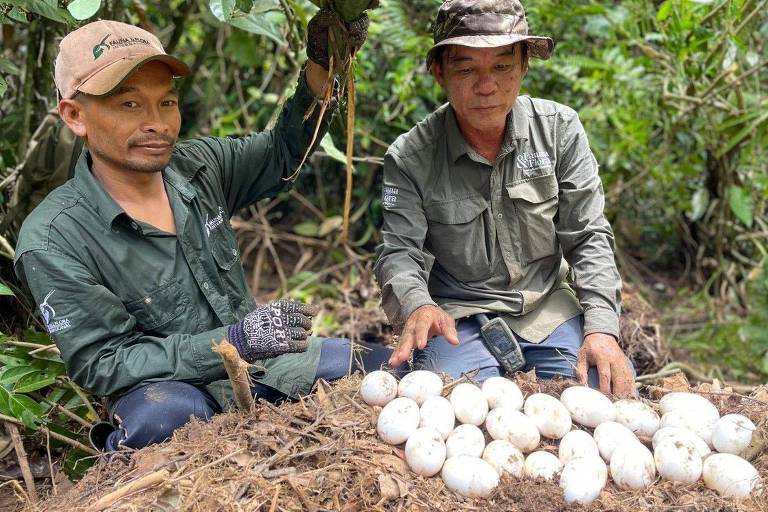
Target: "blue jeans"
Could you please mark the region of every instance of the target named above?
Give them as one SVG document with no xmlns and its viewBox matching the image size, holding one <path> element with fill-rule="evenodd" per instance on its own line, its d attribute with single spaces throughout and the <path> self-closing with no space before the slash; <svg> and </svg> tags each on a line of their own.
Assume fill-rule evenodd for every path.
<svg viewBox="0 0 768 512">
<path fill-rule="evenodd" d="M 91 442 L 99 449 L 103 448 L 110 452 L 124 446 L 136 449 L 168 439 L 174 431 L 194 418 L 205 421 L 222 410 L 208 392 L 189 383 L 177 381 L 165 381 L 147 384 L 119 397 L 113 409 L 114 425 L 99 423 L 91 432 Z M 336 337 L 323 340 L 315 379 L 335 380 L 348 374 L 350 360 L 350 342 Z M 391 348 L 361 342 L 360 358 L 363 365 L 353 364 L 352 371 L 362 369 L 369 371 L 379 369 L 391 356 Z M 272 402 L 288 398 L 273 388 L 256 383 L 252 389 L 255 396 Z"/>
<path fill-rule="evenodd" d="M 475 379 L 481 383 L 490 377 L 502 375 L 503 371 L 494 357 L 485 346 L 481 337 L 479 324 L 473 316 L 459 320 L 457 327 L 458 337 L 460 342 L 458 346 L 451 345 L 441 336 L 431 339 L 425 348 L 414 353 L 414 369 L 422 369 L 445 373 L 454 379 L 473 370 L 479 369 Z M 579 351 L 583 341 L 583 314 L 562 323 L 542 343 L 532 343 L 515 334 L 527 363 L 522 371 L 534 370 L 539 378 L 550 379 L 558 375 L 570 379 L 575 378 L 575 367 Z M 596 367 L 590 367 L 588 373 L 588 386 L 595 388 L 599 388 L 599 379 Z"/>
</svg>

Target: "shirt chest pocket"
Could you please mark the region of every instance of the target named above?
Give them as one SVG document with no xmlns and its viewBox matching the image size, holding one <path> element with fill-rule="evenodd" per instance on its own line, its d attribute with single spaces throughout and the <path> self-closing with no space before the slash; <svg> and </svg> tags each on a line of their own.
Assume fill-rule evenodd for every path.
<svg viewBox="0 0 768 512">
<path fill-rule="evenodd" d="M 221 226 L 211 233 L 209 239 L 210 249 L 224 290 L 232 307 L 236 310 L 248 294 L 245 285 L 245 279 L 242 267 L 239 263 L 239 252 L 236 238 L 227 226 Z"/>
<path fill-rule="evenodd" d="M 524 263 L 528 264 L 536 260 L 554 255 L 558 247 L 554 221 L 558 208 L 558 195 L 559 189 L 555 174 L 548 174 L 528 179 L 518 183 L 514 182 L 506 186 L 508 196 L 513 206 L 519 229 Z"/>
<path fill-rule="evenodd" d="M 189 308 L 190 299 L 175 279 L 165 283 L 146 294 L 141 298 L 125 304 L 127 311 L 136 318 L 137 329 L 145 333 L 157 333 L 163 335 L 178 331 L 176 323 L 184 324 L 185 320 L 183 313 Z"/>
<path fill-rule="evenodd" d="M 491 273 L 491 265 L 495 238 L 489 231 L 489 205 L 482 196 L 429 204 L 424 207 L 425 213 L 428 223 L 428 231 L 426 237 L 426 247 L 434 256 L 439 264 L 459 281 L 469 282 L 487 279 Z"/>
</svg>

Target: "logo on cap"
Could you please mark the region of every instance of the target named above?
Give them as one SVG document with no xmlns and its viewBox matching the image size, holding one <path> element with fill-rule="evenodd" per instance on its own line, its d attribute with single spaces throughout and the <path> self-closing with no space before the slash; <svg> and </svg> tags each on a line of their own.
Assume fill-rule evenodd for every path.
<svg viewBox="0 0 768 512">
<path fill-rule="evenodd" d="M 106 43 L 107 38 L 112 34 L 107 34 L 101 41 L 100 43 L 93 47 L 94 60 L 100 57 L 103 53 L 105 49 L 110 49 L 110 45 Z"/>
</svg>

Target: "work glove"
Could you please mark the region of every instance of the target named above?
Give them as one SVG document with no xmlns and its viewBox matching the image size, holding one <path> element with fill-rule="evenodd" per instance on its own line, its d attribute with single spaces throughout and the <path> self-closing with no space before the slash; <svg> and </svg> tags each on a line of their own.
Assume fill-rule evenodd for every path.
<svg viewBox="0 0 768 512">
<path fill-rule="evenodd" d="M 361 47 L 367 38 L 368 28 L 370 22 L 368 17 L 365 13 L 359 18 L 348 23 L 344 23 L 334 11 L 327 9 L 320 9 L 308 23 L 307 48 L 307 56 L 325 69 L 329 70 L 329 27 L 338 26 L 343 28 L 348 47 L 357 49 Z"/>
<path fill-rule="evenodd" d="M 275 357 L 285 353 L 306 351 L 313 317 L 318 313 L 317 306 L 289 300 L 281 300 L 268 304 L 259 306 L 240 321 L 230 326 L 228 332 L 229 342 L 235 346 L 243 359 L 248 362 Z"/>
</svg>

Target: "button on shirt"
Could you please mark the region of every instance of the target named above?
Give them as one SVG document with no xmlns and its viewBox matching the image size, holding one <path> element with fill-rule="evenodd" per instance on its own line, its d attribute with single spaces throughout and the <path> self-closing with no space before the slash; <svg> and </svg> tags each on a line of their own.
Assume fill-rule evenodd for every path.
<svg viewBox="0 0 768 512">
<path fill-rule="evenodd" d="M 483 312 L 499 312 L 518 335 L 531 342 L 541 342 L 561 323 L 584 311 L 586 333 L 601 332 L 617 336 L 621 281 L 614 262 L 612 229 L 603 214 L 604 196 L 596 162 L 590 150 L 587 137 L 575 111 L 556 102 L 520 96 L 510 113 L 501 152 L 493 163 L 474 151 L 461 134 L 452 108 L 446 104 L 393 143 L 385 157 L 383 194 L 384 222 L 375 273 L 382 290 L 382 304 L 391 321 L 402 325 L 416 308 L 426 304 L 439 305 L 455 318 Z"/>
<path fill-rule="evenodd" d="M 235 236 L 228 220 L 235 212 L 261 198 L 273 196 L 290 185 L 284 178 L 293 174 L 310 143 L 317 121 L 317 113 L 305 122 L 303 116 L 315 99 L 302 77 L 294 96 L 286 102 L 275 129 L 238 138 L 200 138 L 178 144 L 162 174 L 178 234 L 170 234 L 130 217 L 104 190 L 90 170 L 90 155 L 83 151 L 72 179 L 52 192 L 26 219 L 20 233 L 15 262 L 16 275 L 28 285 L 39 306 L 44 323 L 59 348 L 70 376 L 80 385 L 100 396 L 118 395 L 147 382 L 177 380 L 208 387 L 226 387 L 226 376 L 220 357 L 211 350 L 212 342 L 227 338 L 227 326 L 239 320 L 256 306 L 248 290 Z M 321 125 L 318 142 L 327 129 L 330 111 Z"/>
</svg>

